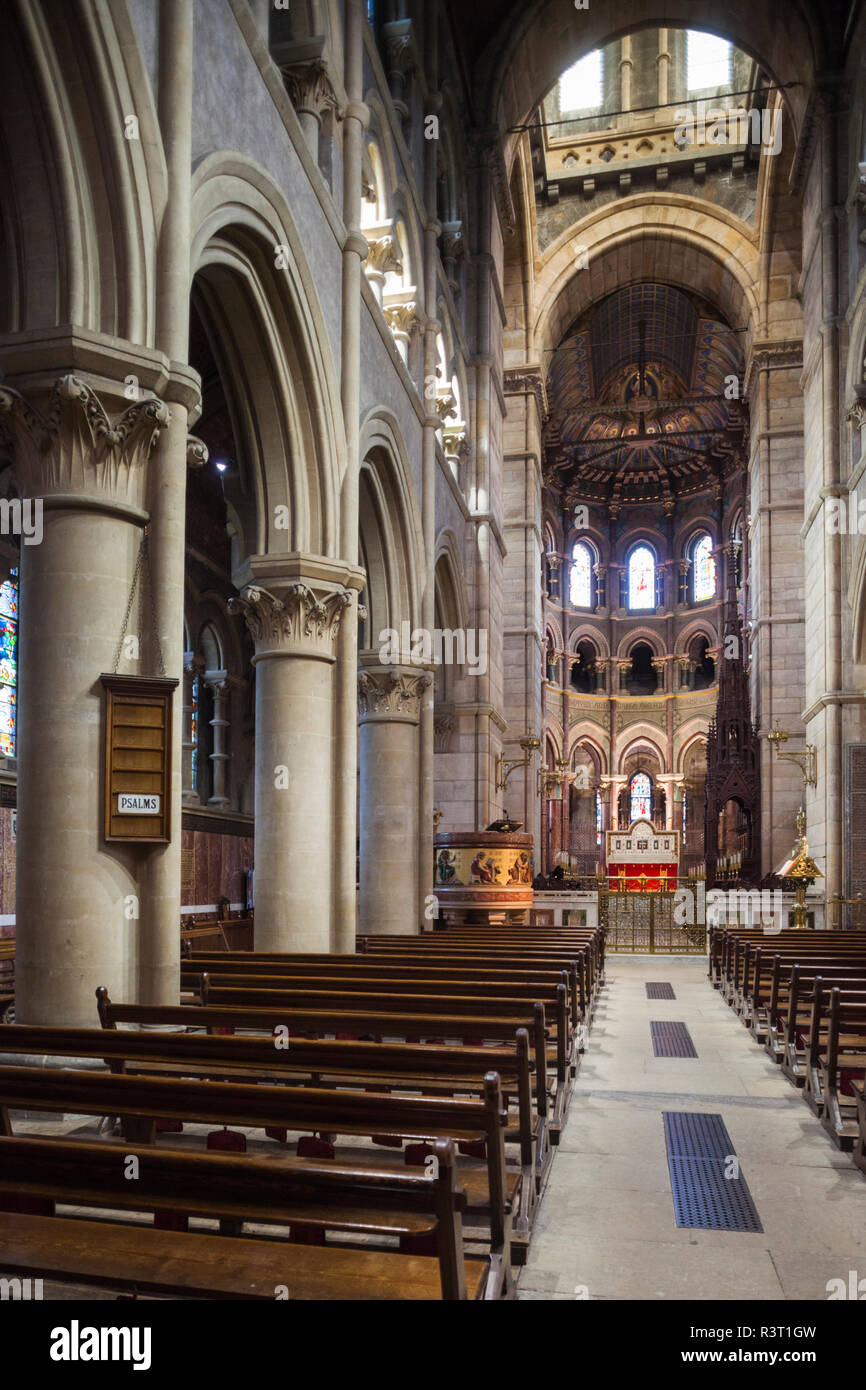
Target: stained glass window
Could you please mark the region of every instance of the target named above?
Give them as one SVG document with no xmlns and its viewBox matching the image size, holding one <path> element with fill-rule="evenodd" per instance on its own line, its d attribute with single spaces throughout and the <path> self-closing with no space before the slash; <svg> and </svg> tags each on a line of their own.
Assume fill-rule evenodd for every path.
<svg viewBox="0 0 866 1390">
<path fill-rule="evenodd" d="M 636 773 L 632 779 L 631 786 L 630 809 L 630 817 L 631 821 L 642 818 L 649 819 L 651 815 L 651 784 L 649 776 L 645 773 Z"/>
<path fill-rule="evenodd" d="M 9 580 L 0 585 L 0 756 L 12 757 L 16 755 L 17 686 L 18 570 L 12 569 Z"/>
<path fill-rule="evenodd" d="M 600 791 L 597 790 L 595 798 L 596 808 L 596 843 L 599 847 L 602 843 L 603 821 L 603 804 Z"/>
<path fill-rule="evenodd" d="M 694 591 L 695 601 L 699 602 L 714 597 L 716 590 L 716 566 L 712 551 L 712 541 L 709 535 L 704 534 L 695 545 L 693 551 Z"/>
<path fill-rule="evenodd" d="M 629 607 L 633 609 L 655 609 L 655 558 L 648 546 L 640 545 L 632 553 L 629 561 L 628 576 Z"/>
<path fill-rule="evenodd" d="M 687 793 L 685 789 L 683 789 L 682 804 L 682 826 L 683 842 L 685 845 L 686 839 L 687 817 Z"/>
<path fill-rule="evenodd" d="M 592 555 L 589 548 L 586 544 L 579 542 L 573 546 L 573 555 L 570 574 L 570 603 L 576 607 L 591 607 Z"/>
</svg>

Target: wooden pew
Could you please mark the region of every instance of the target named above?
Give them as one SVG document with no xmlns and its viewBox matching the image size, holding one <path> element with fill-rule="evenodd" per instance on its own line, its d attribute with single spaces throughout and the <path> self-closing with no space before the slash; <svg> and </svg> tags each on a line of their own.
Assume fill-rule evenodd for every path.
<svg viewBox="0 0 866 1390">
<path fill-rule="evenodd" d="M 315 1008 L 334 1001 L 349 1007 L 393 1008 L 430 1013 L 447 1007 L 449 1012 L 507 1015 L 511 1006 L 539 1002 L 544 1005 L 546 1019 L 554 1026 L 557 1045 L 558 1078 L 566 1085 L 566 1067 L 574 1074 L 577 1068 L 576 1028 L 570 1014 L 564 975 L 553 983 L 544 985 L 509 982 L 507 988 L 498 983 L 415 980 L 407 970 L 403 979 L 382 979 L 375 975 L 335 976 L 326 970 L 321 975 L 297 977 L 281 973 L 271 973 L 200 975 L 200 1001 L 257 1007 L 275 1004 Z"/>
<path fill-rule="evenodd" d="M 764 1044 L 769 1034 L 772 1016 L 786 1000 L 787 984 L 790 979 L 790 970 L 796 965 L 807 965 L 810 960 L 816 960 L 834 970 L 846 971 L 853 976 L 860 974 L 866 975 L 866 949 L 862 952 L 821 954 L 816 956 L 797 947 L 783 947 L 775 952 L 771 945 L 754 947 L 749 966 L 749 983 L 743 985 L 746 1005 L 741 1016 L 757 1042 Z"/>
<path fill-rule="evenodd" d="M 866 991 L 841 991 L 837 985 L 826 986 L 819 980 L 815 982 L 807 1046 L 806 1074 L 803 1095 L 810 1109 L 820 1120 L 839 1148 L 852 1149 L 856 1136 L 856 1099 L 844 1073 L 854 1071 L 858 1073 L 866 1066 Z"/>
<path fill-rule="evenodd" d="M 201 1005 L 246 1010 L 266 1010 L 297 1020 L 299 1011 L 321 1011 L 329 1007 L 343 1011 L 381 1013 L 393 1018 L 398 1014 L 418 1017 L 418 1026 L 407 1030 L 409 1037 L 488 1037 L 487 1019 L 512 1020 L 514 1029 L 522 1027 L 538 1032 L 538 1009 L 546 1022 L 547 1010 L 541 1001 L 467 995 L 462 996 L 427 994 L 374 994 L 338 989 L 335 982 L 326 990 L 290 990 L 250 987 L 234 988 L 213 982 L 204 974 L 201 984 Z M 566 1120 L 571 1092 L 570 1057 L 570 1034 L 564 986 L 559 985 L 553 1017 L 555 1026 L 553 1055 L 555 1086 L 552 1111 L 547 1122 L 551 1142 L 557 1144 Z M 473 1019 L 473 1032 L 465 1032 L 466 1019 Z M 464 1021 L 459 1031 L 454 1026 L 455 1015 Z M 542 1067 L 536 1050 L 536 1078 Z M 339 1027 L 334 1031 L 350 1031 Z"/>
<path fill-rule="evenodd" d="M 322 969 L 349 977 L 352 973 L 369 974 L 374 971 L 383 978 L 405 978 L 410 971 L 420 979 L 447 979 L 501 983 L 513 980 L 529 985 L 536 981 L 557 984 L 565 976 L 571 1014 L 583 1027 L 587 1021 L 587 997 L 580 960 L 573 957 L 529 962 L 522 956 L 446 954 L 438 950 L 427 951 L 421 945 L 410 952 L 404 950 L 366 955 L 320 955 L 239 953 L 217 956 L 212 953 L 192 952 L 182 968 L 182 981 L 189 987 L 198 971 L 216 974 L 284 973 L 290 966 L 292 975 L 317 975 Z"/>
<path fill-rule="evenodd" d="M 421 1142 L 439 1139 L 485 1143 L 489 1199 L 485 1214 L 489 1225 L 489 1279 L 485 1297 L 507 1296 L 510 1288 L 512 1201 L 518 1182 L 508 1183 L 505 1161 L 504 1120 L 498 1075 L 487 1073 L 484 1100 L 436 1097 L 389 1095 L 260 1084 L 192 1080 L 170 1077 L 117 1075 L 67 1070 L 58 1085 L 58 1074 L 31 1067 L 0 1066 L 0 1134 L 12 1135 L 10 1110 L 24 1110 L 120 1117 L 126 1143 L 154 1145 L 157 1120 L 273 1128 L 308 1134 L 381 1135 Z"/>
<path fill-rule="evenodd" d="M 848 953 L 866 948 L 866 933 L 821 931 L 813 932 L 786 930 L 780 933 L 765 932 L 759 929 L 712 927 L 710 970 L 713 982 L 727 1000 L 736 1007 L 740 1005 L 747 950 L 760 946 L 777 952 L 789 949 L 797 951 L 802 955 Z"/>
<path fill-rule="evenodd" d="M 858 965 L 866 962 L 866 942 L 863 947 L 832 944 L 826 949 L 819 949 L 797 943 L 784 943 L 774 948 L 772 941 L 746 942 L 742 955 L 739 983 L 736 997 L 732 1002 L 743 1022 L 753 1033 L 757 1028 L 764 1034 L 766 1025 L 766 1002 L 772 970 L 772 955 L 774 951 L 792 962 L 813 959 Z M 759 1017 L 753 1020 L 756 992 Z"/>
<path fill-rule="evenodd" d="M 429 964 L 455 965 L 462 968 L 526 970 L 564 970 L 575 978 L 572 988 L 572 1006 L 576 1015 L 589 1019 L 595 998 L 591 954 L 586 946 L 548 948 L 463 942 L 448 943 L 444 937 L 426 935 L 412 938 L 390 938 L 391 945 L 386 942 L 369 944 L 363 955 L 398 964 L 408 961 Z"/>
<path fill-rule="evenodd" d="M 504 1086 L 509 1085 L 517 1107 L 517 1130 L 506 1130 L 505 1138 L 519 1144 L 522 1182 L 514 1199 L 513 1262 L 523 1264 L 530 1240 L 542 1175 L 535 1158 L 535 1119 L 532 1103 L 529 1040 L 525 1029 L 518 1032 L 515 1047 L 472 1048 L 292 1039 L 288 1048 L 276 1047 L 271 1038 L 119 1030 L 108 1020 L 104 1029 L 87 1030 L 26 1025 L 12 1026 L 4 1032 L 3 1050 L 33 1057 L 101 1058 L 114 1073 L 208 1077 L 212 1080 L 260 1080 L 330 1088 L 340 1087 L 421 1092 L 425 1095 L 485 1094 L 487 1074 L 495 1070 Z M 467 1163 L 462 1177 L 469 1193 L 471 1210 L 484 1211 L 490 1196 L 485 1168 Z M 108 1000 L 103 1015 L 110 1020 L 112 1006 Z"/>
<path fill-rule="evenodd" d="M 238 1231 L 231 1237 L 85 1219 L 0 1212 L 0 1243 L 5 1273 L 162 1294 L 225 1298 L 275 1297 L 282 1287 L 292 1299 L 416 1298 L 452 1300 L 483 1297 L 490 1284 L 489 1260 L 464 1253 L 461 1212 L 466 1200 L 457 1180 L 451 1141 L 435 1142 L 433 1170 L 357 1169 L 334 1163 L 282 1162 L 236 1155 L 185 1153 L 169 1149 L 27 1137 L 0 1137 L 0 1204 L 38 1200 L 128 1213 L 171 1212 L 185 1226 L 189 1216 L 218 1219 L 222 1228 Z M 240 1233 L 246 1221 L 282 1229 L 298 1223 L 323 1230 L 368 1231 L 372 1228 L 408 1239 L 434 1235 L 437 1255 L 419 1256 L 364 1247 L 297 1245 L 273 1238 L 244 1238 Z M 138 1160 L 138 1177 L 127 1181 L 129 1159 Z"/>
<path fill-rule="evenodd" d="M 771 1057 L 782 1066 L 784 1075 L 797 1087 L 804 1085 L 806 1070 L 806 1036 L 810 1020 L 815 982 L 820 979 L 827 986 L 837 981 L 842 987 L 856 988 L 861 979 L 866 989 L 866 971 L 846 965 L 834 965 L 823 960 L 801 963 L 788 957 L 777 956 L 774 961 L 768 1005 L 768 1029 L 765 1047 Z"/>
<path fill-rule="evenodd" d="M 378 1036 L 394 1039 L 419 1036 L 473 1039 L 479 1036 L 478 1018 L 447 1015 L 386 1014 L 377 1011 L 240 1009 L 221 1006 L 123 1004 L 110 1001 L 103 986 L 97 990 L 99 1017 L 104 1028 L 121 1026 L 203 1029 L 209 1033 L 230 1028 L 273 1035 L 275 1029 L 287 1027 L 293 1032 L 320 1036 L 337 1033 L 374 1039 Z M 529 1033 L 534 1080 L 533 1097 L 538 1120 L 536 1139 L 539 1163 L 545 1162 L 545 1152 L 550 1142 L 547 1053 L 544 1007 L 535 1004 L 526 1020 L 483 1018 L 483 1035 L 490 1041 L 514 1047 L 521 1027 Z"/>
</svg>

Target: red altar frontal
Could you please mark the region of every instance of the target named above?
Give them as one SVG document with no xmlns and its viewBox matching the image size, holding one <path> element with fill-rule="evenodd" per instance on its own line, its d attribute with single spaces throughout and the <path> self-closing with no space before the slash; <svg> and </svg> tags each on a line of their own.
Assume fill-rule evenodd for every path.
<svg viewBox="0 0 866 1390">
<path fill-rule="evenodd" d="M 627 830 L 606 831 L 608 891 L 673 891 L 677 888 L 680 848 L 680 831 L 656 830 L 648 820 L 635 820 Z"/>
</svg>

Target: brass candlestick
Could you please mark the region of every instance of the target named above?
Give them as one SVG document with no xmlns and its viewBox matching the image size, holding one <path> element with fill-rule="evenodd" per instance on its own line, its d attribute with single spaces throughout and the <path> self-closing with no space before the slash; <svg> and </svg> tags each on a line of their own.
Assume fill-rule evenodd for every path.
<svg viewBox="0 0 866 1390">
<path fill-rule="evenodd" d="M 796 886 L 796 898 L 794 910 L 794 930 L 805 929 L 807 924 L 805 900 L 806 889 L 817 877 L 824 877 L 808 852 L 808 844 L 806 838 L 806 817 L 802 806 L 798 812 L 796 820 L 798 836 L 790 857 L 777 871 L 778 877 L 792 880 Z"/>
</svg>

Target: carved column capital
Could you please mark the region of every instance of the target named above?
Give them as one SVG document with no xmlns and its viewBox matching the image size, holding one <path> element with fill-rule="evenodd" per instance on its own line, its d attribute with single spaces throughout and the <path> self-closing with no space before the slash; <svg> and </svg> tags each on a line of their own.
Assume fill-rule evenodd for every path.
<svg viewBox="0 0 866 1390">
<path fill-rule="evenodd" d="M 860 429 L 866 422 L 866 398 L 859 395 L 847 410 L 845 420 L 851 424 L 853 429 Z"/>
<path fill-rule="evenodd" d="M 359 722 L 364 723 L 373 721 L 418 723 L 420 717 L 421 700 L 424 692 L 432 683 L 432 677 L 426 672 L 411 669 L 374 667 L 361 670 L 358 677 L 359 701 Z"/>
<path fill-rule="evenodd" d="M 239 597 L 228 599 L 229 613 L 242 613 L 255 645 L 254 663 L 273 657 L 293 656 L 334 661 L 337 635 L 343 614 L 351 602 L 351 591 L 341 587 L 324 591 L 318 586 L 314 589 L 299 581 L 281 588 L 279 595 L 256 584 L 248 584 Z"/>
<path fill-rule="evenodd" d="M 395 237 L 389 234 L 374 238 L 367 237 L 369 250 L 365 262 L 365 270 L 383 275 L 389 272 L 402 273 L 403 269 L 399 246 Z"/>
<path fill-rule="evenodd" d="M 191 469 L 197 469 L 203 467 L 208 461 L 210 456 L 208 448 L 204 441 L 190 433 L 187 437 L 187 466 Z"/>
<path fill-rule="evenodd" d="M 91 385 L 71 374 L 56 380 L 45 410 L 39 410 L 15 389 L 0 385 L 0 418 L 6 418 L 16 447 L 16 467 L 23 486 L 31 495 L 86 495 L 140 510 L 144 496 L 144 466 L 160 433 L 169 423 L 170 415 L 166 404 L 154 396 L 133 400 L 120 415 L 111 416 Z"/>
<path fill-rule="evenodd" d="M 409 339 L 418 327 L 419 323 L 418 307 L 415 302 L 386 304 L 384 314 L 389 327 L 394 335 Z"/>
<path fill-rule="evenodd" d="M 290 99 L 297 112 L 313 115 L 319 121 L 323 112 L 329 107 L 339 112 L 340 104 L 333 85 L 327 62 L 322 58 L 316 58 L 310 61 L 282 65 L 280 70 Z"/>
</svg>

